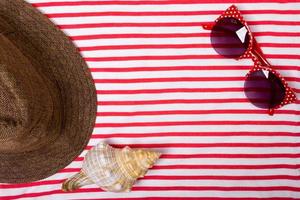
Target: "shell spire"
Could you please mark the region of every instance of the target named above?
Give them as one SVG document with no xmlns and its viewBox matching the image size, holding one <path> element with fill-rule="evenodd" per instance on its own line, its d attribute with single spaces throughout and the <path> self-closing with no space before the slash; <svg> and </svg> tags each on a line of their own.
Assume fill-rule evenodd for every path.
<svg viewBox="0 0 300 200">
<path fill-rule="evenodd" d="M 93 184 L 93 182 L 89 180 L 87 176 L 81 171 L 80 172 L 76 174 L 70 178 L 65 181 L 62 186 L 62 189 L 64 192 L 73 191 L 85 185 Z"/>
<path fill-rule="evenodd" d="M 94 184 L 98 185 L 102 189 L 107 191 L 116 192 L 126 192 L 130 191 L 133 185 L 138 178 L 142 178 L 147 173 L 148 169 L 152 167 L 159 158 L 161 154 L 157 152 L 144 149 L 132 149 L 129 147 L 125 147 L 122 149 L 117 149 L 112 147 L 105 143 L 100 143 L 90 150 L 86 155 L 83 164 L 82 170 L 64 182 L 62 188 L 63 191 L 72 191 L 77 189 L 85 185 Z"/>
</svg>

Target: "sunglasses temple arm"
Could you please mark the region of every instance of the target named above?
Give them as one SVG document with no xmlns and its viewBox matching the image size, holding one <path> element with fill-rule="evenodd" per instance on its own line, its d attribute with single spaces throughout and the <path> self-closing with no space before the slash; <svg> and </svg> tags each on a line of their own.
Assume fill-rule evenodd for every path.
<svg viewBox="0 0 300 200">
<path fill-rule="evenodd" d="M 252 53 L 259 62 L 263 65 L 268 66 L 270 67 L 271 65 L 265 58 L 265 57 L 262 52 L 262 51 L 258 45 L 255 39 L 253 39 L 253 46 Z"/>
<path fill-rule="evenodd" d="M 202 28 L 206 30 L 212 30 L 214 25 L 216 24 L 213 22 L 209 23 L 206 23 L 202 25 Z"/>
</svg>

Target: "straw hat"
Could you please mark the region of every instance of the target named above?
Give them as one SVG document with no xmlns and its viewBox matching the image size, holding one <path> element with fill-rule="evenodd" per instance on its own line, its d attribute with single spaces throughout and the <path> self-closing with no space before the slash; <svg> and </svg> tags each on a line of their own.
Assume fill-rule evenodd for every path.
<svg viewBox="0 0 300 200">
<path fill-rule="evenodd" d="M 0 7 L 0 183 L 17 183 L 35 181 L 48 177 L 66 166 L 84 150 L 94 126 L 96 113 L 96 94 L 91 75 L 85 63 L 75 47 L 62 32 L 57 29 L 50 21 L 29 4 L 21 0 L 0 0 Z"/>
</svg>

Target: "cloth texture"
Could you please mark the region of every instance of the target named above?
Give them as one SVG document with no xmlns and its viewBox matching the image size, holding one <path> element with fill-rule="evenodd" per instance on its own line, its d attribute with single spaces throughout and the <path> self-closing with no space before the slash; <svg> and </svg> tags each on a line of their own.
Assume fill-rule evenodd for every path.
<svg viewBox="0 0 300 200">
<path fill-rule="evenodd" d="M 178 200 L 195 199 L 199 200 L 224 199 L 300 199 L 300 131 L 299 127 L 300 101 L 283 107 L 275 111 L 274 116 L 269 116 L 266 110 L 257 108 L 247 101 L 243 89 L 245 76 L 254 64 L 251 60 L 245 59 L 237 61 L 217 55 L 210 43 L 210 31 L 202 29 L 201 25 L 206 22 L 212 22 L 233 3 L 238 7 L 269 62 L 282 74 L 299 99 L 300 85 L 299 81 L 300 59 L 300 2 L 281 0 L 240 0 L 201 0 L 181 1 L 177 0 L 109 1 L 90 0 L 27 0 L 43 13 L 68 35 L 79 49 L 90 69 L 96 85 L 98 101 L 98 110 L 95 128 L 86 150 L 67 167 L 49 178 L 36 182 L 24 184 L 0 184 L 0 200 L 23 199 L 112 199 L 133 199 Z M 80 171 L 82 165 L 83 157 L 89 149 L 101 141 L 106 142 L 115 147 L 150 148 L 163 154 L 153 168 L 149 170 L 146 176 L 137 182 L 130 193 L 114 193 L 104 192 L 95 185 L 91 185 L 70 193 L 61 192 L 61 185 L 64 180 Z"/>
</svg>

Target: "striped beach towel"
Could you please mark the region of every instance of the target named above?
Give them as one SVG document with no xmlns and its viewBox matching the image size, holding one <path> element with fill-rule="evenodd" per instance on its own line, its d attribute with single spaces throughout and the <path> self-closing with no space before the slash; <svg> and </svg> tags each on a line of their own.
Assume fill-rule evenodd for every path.
<svg viewBox="0 0 300 200">
<path fill-rule="evenodd" d="M 237 5 L 269 61 L 285 78 L 300 100 L 300 2 L 283 0 L 143 0 L 139 1 L 85 0 L 26 0 L 48 17 L 62 30 L 66 33 L 79 49 L 91 71 L 96 85 L 98 97 L 98 115 L 92 137 L 85 151 L 67 167 L 56 174 L 44 180 L 26 184 L 0 184 L 0 200 L 23 199 L 62 200 L 66 199 L 157 200 L 266 199 L 300 199 L 300 101 L 286 106 L 276 111 L 274 116 L 268 116 L 267 111 L 255 107 L 246 99 L 243 89 L 245 75 L 253 65 L 251 60 L 244 59 L 238 61 L 218 56 L 210 44 L 209 31 L 202 29 L 201 25 L 206 22 L 212 22 L 227 8 L 233 4 Z M 114 193 L 104 192 L 95 185 L 91 185 L 70 193 L 65 193 L 60 190 L 62 181 L 80 170 L 84 156 L 88 149 L 100 142 L 104 141 L 116 147 L 151 148 L 164 153 L 153 169 L 149 170 L 145 178 L 138 180 L 131 193 Z"/>
</svg>

